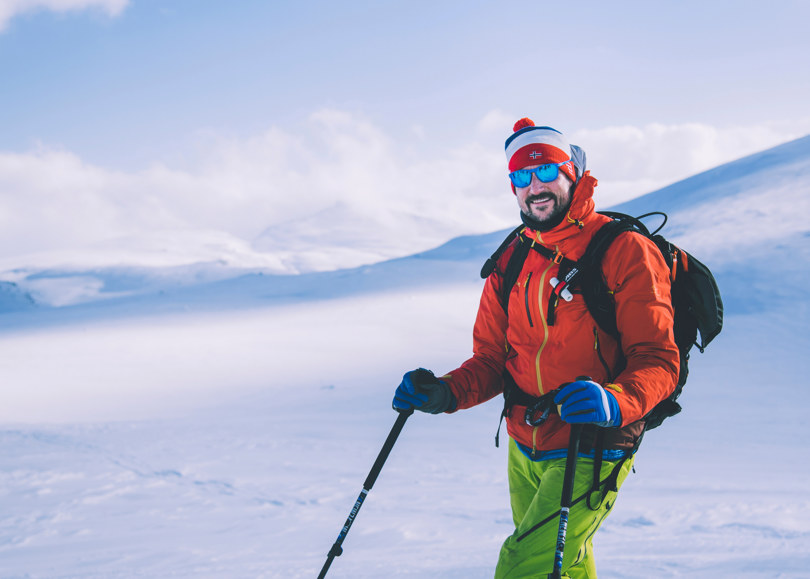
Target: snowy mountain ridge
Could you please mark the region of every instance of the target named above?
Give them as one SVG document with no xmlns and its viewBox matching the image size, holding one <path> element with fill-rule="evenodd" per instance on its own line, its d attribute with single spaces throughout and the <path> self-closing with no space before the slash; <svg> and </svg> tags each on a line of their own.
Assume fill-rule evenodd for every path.
<svg viewBox="0 0 810 579">
<path fill-rule="evenodd" d="M 796 299 L 807 294 L 802 280 L 810 257 L 810 223 L 810 135 L 703 173 L 609 209 L 639 215 L 652 211 L 664 211 L 670 216 L 663 234 L 709 265 L 720 276 L 743 276 L 744 284 L 724 283 L 732 310 L 750 302 L 762 305 L 761 291 Z M 155 304 L 183 299 L 199 305 L 207 298 L 224 308 L 228 295 L 239 299 L 240 308 L 251 302 L 258 306 L 271 300 L 311 294 L 309 288 L 322 288 L 318 295 L 325 298 L 333 291 L 340 295 L 427 283 L 436 284 L 469 279 L 475 263 L 482 264 L 509 231 L 505 230 L 488 234 L 464 236 L 413 256 L 342 270 L 288 275 L 229 266 L 218 261 L 163 267 L 125 266 L 78 270 L 17 270 L 0 274 L 6 281 L 0 294 L 0 313 L 31 309 L 33 304 L 48 308 L 113 301 L 125 309 L 138 302 L 142 306 L 149 295 Z M 785 255 L 776 288 L 771 282 L 772 272 L 767 271 L 775 253 Z M 745 295 L 740 295 L 739 287 L 745 287 Z"/>
<path fill-rule="evenodd" d="M 161 268 L 26 269 L 7 272 L 0 287 L 0 367 L 3 385 L 0 394 L 0 577 L 123 579 L 133 577 L 222 578 L 305 578 L 317 575 L 394 420 L 390 397 L 403 372 L 420 366 L 444 373 L 470 356 L 471 332 L 481 287 L 478 270 L 507 232 L 457 238 L 428 252 L 351 269 L 280 276 L 211 262 Z M 670 217 L 664 233 L 707 264 L 718 278 L 726 308 L 724 330 L 703 354 L 693 353 L 681 413 L 647 435 L 617 502 L 594 542 L 600 579 L 810 577 L 810 462 L 806 461 L 805 424 L 810 407 L 809 317 L 808 216 L 810 137 L 711 170 L 616 208 L 634 214 L 663 209 Z M 454 415 L 411 417 L 328 576 L 361 579 L 480 579 L 491 578 L 501 542 L 513 531 L 505 472 L 505 451 L 492 443 L 502 405 L 496 400 Z"/>
</svg>

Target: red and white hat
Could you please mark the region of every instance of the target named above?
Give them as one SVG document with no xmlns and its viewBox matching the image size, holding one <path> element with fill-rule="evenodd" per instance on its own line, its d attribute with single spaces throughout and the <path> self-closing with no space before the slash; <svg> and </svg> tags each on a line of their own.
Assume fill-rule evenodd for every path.
<svg viewBox="0 0 810 579">
<path fill-rule="evenodd" d="M 505 149 L 509 172 L 529 166 L 570 161 L 560 166 L 560 171 L 564 172 L 572 181 L 577 182 L 576 168 L 571 160 L 571 147 L 567 140 L 562 133 L 550 127 L 537 127 L 531 119 L 523 118 L 516 122 L 513 129 L 514 133 L 506 140 Z"/>
</svg>

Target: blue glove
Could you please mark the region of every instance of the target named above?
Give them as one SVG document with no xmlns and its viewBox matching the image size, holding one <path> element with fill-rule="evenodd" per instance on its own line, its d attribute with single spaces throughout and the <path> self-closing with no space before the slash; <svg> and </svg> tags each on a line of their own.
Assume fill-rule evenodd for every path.
<svg viewBox="0 0 810 579">
<path fill-rule="evenodd" d="M 593 381 L 579 380 L 563 386 L 554 398 L 554 403 L 560 406 L 560 417 L 567 423 L 591 423 L 601 427 L 617 426 L 621 425 L 621 414 L 617 400 L 612 393 Z"/>
<path fill-rule="evenodd" d="M 437 414 L 455 409 L 457 402 L 449 387 L 445 382 L 438 380 L 432 372 L 422 368 L 405 373 L 401 383 L 396 390 L 392 405 L 395 410 L 405 410 L 413 408 L 428 413 Z"/>
</svg>

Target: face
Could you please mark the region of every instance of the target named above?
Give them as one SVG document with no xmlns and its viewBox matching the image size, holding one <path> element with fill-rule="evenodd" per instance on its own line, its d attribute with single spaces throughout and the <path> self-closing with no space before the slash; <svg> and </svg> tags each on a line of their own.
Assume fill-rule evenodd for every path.
<svg viewBox="0 0 810 579">
<path fill-rule="evenodd" d="M 514 188 L 520 210 L 525 214 L 541 224 L 546 224 L 561 221 L 570 206 L 572 198 L 572 187 L 573 183 L 561 170 L 556 180 L 548 183 L 542 183 L 534 174 L 528 187 Z M 532 169 L 540 165 L 531 165 L 524 169 Z"/>
</svg>

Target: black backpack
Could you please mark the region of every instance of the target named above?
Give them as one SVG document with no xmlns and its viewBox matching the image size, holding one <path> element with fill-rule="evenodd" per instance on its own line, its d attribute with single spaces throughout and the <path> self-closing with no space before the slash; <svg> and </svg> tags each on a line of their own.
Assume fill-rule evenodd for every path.
<svg viewBox="0 0 810 579">
<path fill-rule="evenodd" d="M 481 277 L 486 278 L 495 270 L 498 259 L 511 244 L 516 245 L 503 273 L 501 300 L 504 310 L 508 312 L 508 299 L 529 252 L 533 250 L 558 263 L 560 267 L 547 312 L 547 322 L 553 326 L 556 306 L 560 299 L 570 299 L 570 288 L 579 288 L 589 311 L 602 330 L 618 339 L 618 333 L 615 315 L 615 304 L 602 275 L 601 262 L 609 246 L 619 234 L 630 231 L 643 235 L 653 241 L 661 252 L 671 273 L 671 295 L 674 314 L 674 338 L 680 353 L 680 372 L 677 386 L 672 395 L 658 404 L 645 418 L 646 430 L 657 427 L 667 418 L 681 412 L 681 407 L 677 400 L 688 377 L 688 365 L 691 347 L 696 346 L 702 353 L 706 347 L 722 330 L 723 306 L 718 286 L 709 268 L 691 255 L 668 241 L 658 233 L 667 221 L 666 213 L 652 212 L 636 218 L 622 213 L 604 211 L 600 213 L 613 219 L 597 231 L 582 257 L 576 263 L 522 235 L 524 225 L 513 230 L 482 268 Z M 663 223 L 651 233 L 641 220 L 652 215 L 663 216 Z"/>
</svg>

